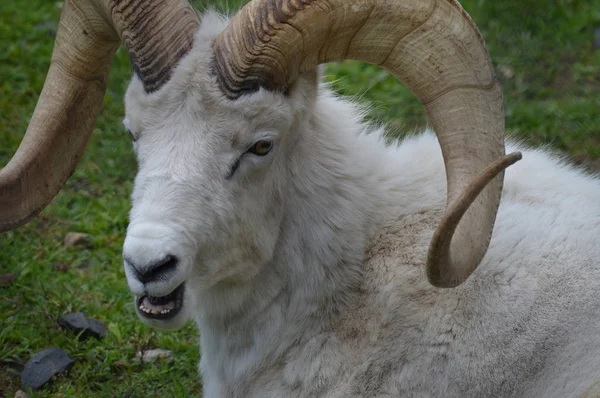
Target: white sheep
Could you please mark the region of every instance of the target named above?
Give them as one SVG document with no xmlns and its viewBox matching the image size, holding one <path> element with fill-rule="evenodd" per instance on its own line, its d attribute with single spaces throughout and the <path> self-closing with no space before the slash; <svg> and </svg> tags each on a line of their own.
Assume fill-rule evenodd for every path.
<svg viewBox="0 0 600 398">
<path fill-rule="evenodd" d="M 125 125 L 132 134 L 139 165 L 132 199 L 133 205 L 124 249 L 125 269 L 141 320 L 160 328 L 177 328 L 192 317 L 200 329 L 204 397 L 593 397 L 600 393 L 600 180 L 543 151 L 521 148 L 524 160 L 506 170 L 501 200 L 494 227 L 495 206 L 490 206 L 491 222 L 476 218 L 481 197 L 493 202 L 502 180 L 492 176 L 515 160 L 514 156 L 483 178 L 488 186 L 470 208 L 474 180 L 480 184 L 479 171 L 502 155 L 492 148 L 484 160 L 472 152 L 490 138 L 467 129 L 472 138 L 460 141 L 465 150 L 458 159 L 445 152 L 450 184 L 458 184 L 457 195 L 450 186 L 447 211 L 445 163 L 437 140 L 431 131 L 386 146 L 380 130 L 364 125 L 360 106 L 336 97 L 319 79 L 313 65 L 322 61 L 305 42 L 294 50 L 276 43 L 278 31 L 266 40 L 242 22 L 249 14 L 292 35 L 325 28 L 332 53 L 336 53 L 335 38 L 319 11 L 304 19 L 284 16 L 294 8 L 343 10 L 347 21 L 355 14 L 367 16 L 361 28 L 346 28 L 353 39 L 340 47 L 360 53 L 352 44 L 375 19 L 426 37 L 450 19 L 450 28 L 480 37 L 460 7 L 451 0 L 376 3 L 338 0 L 314 5 L 286 3 L 282 6 L 254 1 L 230 22 L 211 12 L 205 15 L 192 43 L 177 35 L 188 46 L 176 56 L 147 70 L 140 66 L 139 46 L 126 41 L 129 25 L 115 29 L 132 54 L 137 73 L 127 91 Z M 444 146 L 445 117 L 451 118 L 467 109 L 465 124 L 482 124 L 477 112 L 497 112 L 494 78 L 490 85 L 460 82 L 447 89 L 437 80 L 419 94 Z M 0 214 L 4 226 L 13 227 L 34 215 L 53 193 L 36 196 L 22 183 L 24 193 L 37 200 Z M 252 45 L 243 58 L 233 55 L 250 36 L 284 56 L 252 58 Z M 437 70 L 443 78 L 463 71 L 424 56 L 430 64 L 417 66 L 423 76 Z M 397 19 L 394 9 L 428 6 L 420 25 Z M 453 163 L 465 158 L 480 163 L 467 178 L 455 175 Z M 454 208 L 462 203 L 469 208 L 452 240 Z M 187 5 L 176 1 L 157 11 L 189 16 Z M 0 173 L 0 192 L 18 192 L 6 182 L 10 164 Z M 463 49 L 471 63 L 478 64 L 474 41 Z M 158 39 L 156 47 L 167 53 L 174 40 Z M 474 74 L 484 82 L 491 77 L 484 64 Z M 493 115 L 488 134 L 503 130 Z M 436 100 L 448 98 L 445 109 L 436 110 Z M 480 91 L 494 98 L 489 104 L 477 96 Z M 365 43 L 375 47 L 379 42 L 364 34 Z M 407 75 L 414 92 L 421 86 Z M 293 56 L 301 51 L 312 63 Z M 453 245 L 446 247 L 444 237 L 448 232 Z M 427 100 L 428 90 L 442 90 Z"/>
</svg>

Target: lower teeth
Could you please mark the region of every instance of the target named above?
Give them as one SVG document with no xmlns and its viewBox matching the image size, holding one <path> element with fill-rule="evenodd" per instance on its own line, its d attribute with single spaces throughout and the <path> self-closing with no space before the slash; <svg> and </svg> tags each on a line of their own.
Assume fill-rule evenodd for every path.
<svg viewBox="0 0 600 398">
<path fill-rule="evenodd" d="M 157 310 L 150 309 L 146 307 L 142 304 L 140 304 L 139 307 L 140 310 L 145 313 L 154 315 L 163 314 L 163 315 L 168 313 L 172 311 L 172 310 L 169 309 Z"/>
</svg>

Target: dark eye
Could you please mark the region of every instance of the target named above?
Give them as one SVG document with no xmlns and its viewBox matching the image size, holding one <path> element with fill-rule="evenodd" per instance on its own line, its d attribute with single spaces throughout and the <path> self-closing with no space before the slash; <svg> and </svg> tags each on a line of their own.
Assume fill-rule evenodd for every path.
<svg viewBox="0 0 600 398">
<path fill-rule="evenodd" d="M 248 149 L 248 152 L 258 156 L 264 156 L 268 154 L 271 150 L 273 146 L 273 141 L 267 140 L 261 140 L 256 142 L 253 146 Z"/>
</svg>

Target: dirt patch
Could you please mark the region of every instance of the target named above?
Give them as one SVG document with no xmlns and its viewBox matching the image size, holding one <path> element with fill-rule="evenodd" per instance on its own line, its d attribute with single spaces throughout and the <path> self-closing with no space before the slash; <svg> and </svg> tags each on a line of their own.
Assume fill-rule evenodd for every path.
<svg viewBox="0 0 600 398">
<path fill-rule="evenodd" d="M 0 398 L 12 398 L 16 392 L 20 389 L 20 377 L 18 374 L 17 370 L 12 367 L 5 364 L 0 363 Z"/>
</svg>

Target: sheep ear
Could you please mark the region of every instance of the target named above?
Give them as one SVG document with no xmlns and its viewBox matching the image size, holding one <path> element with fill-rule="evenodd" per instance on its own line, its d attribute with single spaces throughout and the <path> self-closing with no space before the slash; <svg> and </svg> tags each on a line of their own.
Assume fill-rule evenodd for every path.
<svg viewBox="0 0 600 398">
<path fill-rule="evenodd" d="M 300 75 L 298 79 L 286 90 L 285 94 L 286 96 L 295 97 L 301 96 L 306 102 L 311 103 L 315 101 L 319 90 L 319 83 L 323 74 L 323 66 L 319 66 L 311 70 Z"/>
</svg>

